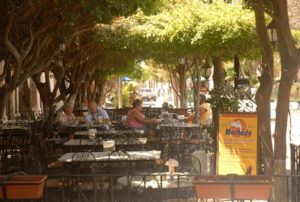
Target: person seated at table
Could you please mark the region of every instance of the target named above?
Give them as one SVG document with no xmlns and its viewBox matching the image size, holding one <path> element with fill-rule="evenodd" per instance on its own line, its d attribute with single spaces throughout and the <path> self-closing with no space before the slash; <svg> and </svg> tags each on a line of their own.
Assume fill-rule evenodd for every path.
<svg viewBox="0 0 300 202">
<path fill-rule="evenodd" d="M 199 115 L 199 124 L 202 125 L 206 125 L 210 123 L 210 118 L 212 113 L 211 109 L 210 104 L 206 102 L 206 98 L 204 94 L 203 96 L 201 93 L 200 98 L 200 105 L 198 109 Z M 195 122 L 195 113 L 194 113 L 190 115 L 188 119 L 189 122 Z"/>
<path fill-rule="evenodd" d="M 62 138 L 66 138 L 73 139 L 74 137 L 72 133 L 72 132 L 66 130 L 66 126 L 67 126 L 78 123 L 77 122 L 77 118 L 73 113 L 73 105 L 68 103 L 69 104 L 65 104 L 63 108 L 63 111 L 58 115 L 57 120 L 59 124 L 58 129 L 58 135 Z"/>
<path fill-rule="evenodd" d="M 101 106 L 97 106 L 97 103 L 93 101 L 88 104 L 88 112 L 85 118 L 85 121 L 88 122 L 96 122 L 100 121 L 105 124 L 110 124 L 110 120 L 107 112 Z"/>
<path fill-rule="evenodd" d="M 69 125 L 76 123 L 77 119 L 75 115 L 73 113 L 73 106 L 70 104 L 65 104 L 63 108 L 63 112 L 61 112 L 58 116 L 58 120 L 59 124 L 64 126 Z"/>
<path fill-rule="evenodd" d="M 146 124 L 156 124 L 158 120 L 154 119 L 150 119 L 146 118 L 144 114 L 141 112 L 142 108 L 142 101 L 139 99 L 137 99 L 133 101 L 132 108 L 128 113 L 127 115 L 127 119 L 126 121 L 128 126 L 132 128 L 140 129 L 144 129 Z"/>
</svg>

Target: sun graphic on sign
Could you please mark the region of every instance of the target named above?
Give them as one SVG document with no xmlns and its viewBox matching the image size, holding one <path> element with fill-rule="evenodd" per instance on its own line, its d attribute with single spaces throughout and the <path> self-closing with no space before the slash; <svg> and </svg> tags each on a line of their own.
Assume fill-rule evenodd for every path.
<svg viewBox="0 0 300 202">
<path fill-rule="evenodd" d="M 230 123 L 230 127 L 232 131 L 245 131 L 246 129 L 246 124 L 244 120 L 240 119 L 235 119 L 235 120 L 230 122 L 229 125 Z"/>
</svg>

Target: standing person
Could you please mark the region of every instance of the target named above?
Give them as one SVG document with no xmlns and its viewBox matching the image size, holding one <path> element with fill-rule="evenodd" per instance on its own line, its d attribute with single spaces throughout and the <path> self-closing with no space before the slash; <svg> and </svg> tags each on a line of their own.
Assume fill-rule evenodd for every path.
<svg viewBox="0 0 300 202">
<path fill-rule="evenodd" d="M 147 119 L 143 113 L 141 112 L 142 108 L 142 101 L 139 99 L 135 99 L 133 102 L 132 107 L 131 111 L 130 109 L 127 115 L 127 125 L 132 128 L 142 129 L 145 128 L 146 124 L 156 124 L 157 122 L 157 120 L 155 119 Z"/>
<path fill-rule="evenodd" d="M 200 98 L 200 105 L 198 109 L 199 111 L 199 124 L 201 125 L 205 125 L 209 123 L 211 114 L 212 114 L 212 111 L 209 103 L 206 102 L 206 98 L 204 94 L 203 96 L 201 93 Z M 195 113 L 191 114 L 189 118 L 188 117 L 189 122 L 194 122 L 195 120 Z"/>
<path fill-rule="evenodd" d="M 110 124 L 110 120 L 107 112 L 101 106 L 97 106 L 97 103 L 93 101 L 88 104 L 88 113 L 86 117 L 85 116 L 85 121 L 89 122 L 98 121 L 100 116 L 102 120 L 102 123 L 106 124 Z"/>
</svg>

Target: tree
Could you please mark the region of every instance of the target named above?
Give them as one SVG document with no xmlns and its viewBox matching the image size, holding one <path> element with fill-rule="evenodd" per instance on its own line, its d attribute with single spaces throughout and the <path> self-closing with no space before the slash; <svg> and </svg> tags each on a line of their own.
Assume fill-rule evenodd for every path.
<svg viewBox="0 0 300 202">
<path fill-rule="evenodd" d="M 0 87 L 0 114 L 2 116 L 9 96 L 13 90 L 27 79 L 33 75 L 39 74 L 44 71 L 48 71 L 53 62 L 59 55 L 59 43 L 65 40 L 67 44 L 74 40 L 76 41 L 76 36 L 94 29 L 97 22 L 108 22 L 115 16 L 119 16 L 120 14 L 127 15 L 139 7 L 143 8 L 146 12 L 151 12 L 155 10 L 155 6 L 160 1 L 141 0 L 129 1 L 125 0 L 121 1 L 113 0 L 109 1 L 95 0 L 83 0 L 79 1 L 65 0 L 43 0 L 36 2 L 29 0 L 19 0 L 15 1 L 3 0 L 1 5 L 0 12 L 2 19 L 0 23 L 1 28 L 0 35 L 1 42 L 0 52 L 5 62 L 4 71 L 2 72 L 0 80 L 6 83 Z"/>
<path fill-rule="evenodd" d="M 4 58 L 5 62 L 4 70 L 1 75 L 1 79 L 5 84 L 0 87 L 0 112 L 1 118 L 4 112 L 5 105 L 9 96 L 15 88 L 21 84 L 32 75 L 39 72 L 50 65 L 55 55 L 59 52 L 57 43 L 55 43 L 55 29 L 60 31 L 60 26 L 57 25 L 62 22 L 59 18 L 60 14 L 57 9 L 52 10 L 47 8 L 57 8 L 56 4 L 52 1 L 39 1 L 34 4 L 30 1 L 9 1 L 3 0 L 0 12 L 2 19 L 0 23 L 0 26 L 4 28 L 0 32 L 1 45 L 0 50 L 1 54 Z"/>
<path fill-rule="evenodd" d="M 266 23 L 261 22 L 266 22 L 263 9 L 263 5 L 262 1 L 257 1 L 257 4 L 253 7 L 255 7 L 256 25 L 257 34 L 261 45 L 262 61 L 262 74 L 259 79 L 260 85 L 256 94 L 255 98 L 257 103 L 258 121 L 258 128 L 262 149 L 262 154 L 265 167 L 265 174 L 273 174 L 273 150 L 271 136 L 271 130 L 270 125 L 271 121 L 270 116 L 270 99 L 272 91 L 273 83 L 273 74 L 274 64 L 273 53 L 271 45 L 268 38 L 267 32 L 267 28 Z"/>
<path fill-rule="evenodd" d="M 270 48 L 266 46 L 267 42 L 265 24 L 266 23 L 261 16 L 265 13 L 269 14 L 272 18 L 274 20 L 278 39 L 277 45 L 281 60 L 281 76 L 277 101 L 276 116 L 276 121 L 274 137 L 274 174 L 282 176 L 286 175 L 286 140 L 287 120 L 289 109 L 290 96 L 291 88 L 297 72 L 299 70 L 300 54 L 299 50 L 296 46 L 291 31 L 289 24 L 287 1 L 283 0 L 253 1 L 250 0 L 246 2 L 252 6 L 256 14 L 257 24 L 257 29 L 262 39 L 260 42 L 263 51 L 265 51 L 265 59 L 268 66 L 265 74 L 271 74 L 272 69 L 273 59 L 270 53 Z M 286 201 L 286 187 L 284 179 L 279 178 L 275 178 L 274 191 L 274 201 Z M 264 81 L 269 83 L 265 84 L 269 87 L 272 80 L 269 75 L 266 75 Z M 269 92 L 266 91 L 267 97 Z"/>
<path fill-rule="evenodd" d="M 231 5 L 219 2 L 208 4 L 198 1 L 168 1 L 159 13 L 150 16 L 145 15 L 140 10 L 134 15 L 124 18 L 117 19 L 111 26 L 104 26 L 99 31 L 107 36 L 101 36 L 102 40 L 109 41 L 111 46 L 120 48 L 128 51 L 140 59 L 152 59 L 165 64 L 171 72 L 174 88 L 178 95 L 182 99 L 181 103 L 184 103 L 184 91 L 185 77 L 187 69 L 198 68 L 204 64 L 204 58 L 213 58 L 214 70 L 214 79 L 216 86 L 223 87 L 224 79 L 224 71 L 222 65 L 222 61 L 232 58 L 236 55 L 249 58 L 258 56 L 258 46 L 254 24 L 254 17 L 250 10 L 243 9 L 241 5 Z M 186 63 L 183 65 L 178 65 L 178 58 L 186 57 L 186 61 L 198 61 L 195 63 Z M 179 73 L 180 87 L 176 87 L 175 76 L 174 76 L 177 69 Z M 196 82 L 194 88 L 198 89 Z M 196 100 L 199 97 L 195 96 Z"/>
</svg>

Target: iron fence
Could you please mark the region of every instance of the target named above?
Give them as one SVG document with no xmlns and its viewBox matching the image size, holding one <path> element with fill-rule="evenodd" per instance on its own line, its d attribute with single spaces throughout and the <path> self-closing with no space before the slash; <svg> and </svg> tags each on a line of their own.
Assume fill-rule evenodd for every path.
<svg viewBox="0 0 300 202">
<path fill-rule="evenodd" d="M 187 173 L 175 174 L 171 178 L 169 175 L 160 173 L 141 173 L 137 174 L 101 174 L 93 175 L 89 174 L 85 175 L 49 175 L 45 189 L 44 197 L 40 201 L 53 202 L 67 202 L 71 201 L 82 202 L 124 202 L 122 201 L 138 202 L 179 201 L 204 201 L 196 198 L 193 181 L 196 176 Z M 283 179 L 286 187 L 287 202 L 300 202 L 300 175 L 273 176 L 273 181 Z"/>
<path fill-rule="evenodd" d="M 129 201 L 136 202 L 142 201 L 149 202 L 170 200 L 171 201 L 179 201 L 183 200 L 190 201 L 196 201 L 193 184 L 194 176 L 187 173 L 177 174 L 170 176 L 166 174 L 159 173 L 155 174 L 143 173 L 129 175 L 127 174 L 119 174 L 75 175 L 49 175 L 46 183 L 44 196 L 42 201 L 53 202 L 60 202 L 71 201 L 86 202 L 90 201 L 97 202 Z"/>
</svg>

